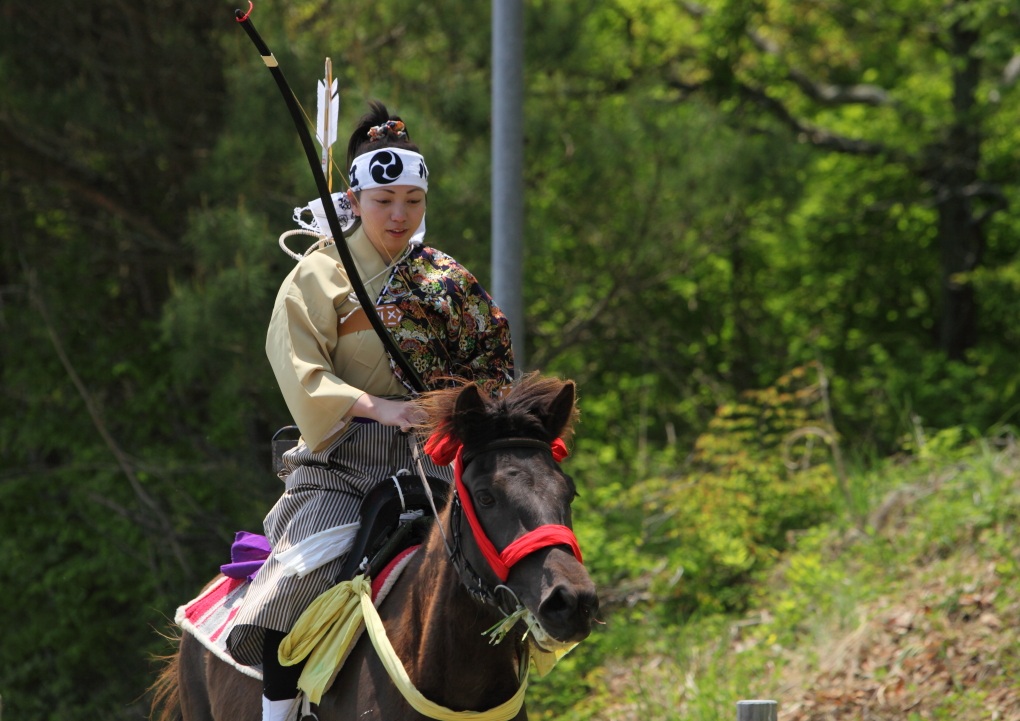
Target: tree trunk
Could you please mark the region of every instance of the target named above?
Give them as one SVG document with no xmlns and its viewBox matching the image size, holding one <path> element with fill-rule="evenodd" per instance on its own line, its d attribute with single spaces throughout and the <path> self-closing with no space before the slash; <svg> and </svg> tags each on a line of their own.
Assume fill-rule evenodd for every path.
<svg viewBox="0 0 1020 721">
<path fill-rule="evenodd" d="M 980 265 L 984 242 L 983 235 L 974 205 L 980 155 L 980 132 L 976 110 L 976 96 L 980 75 L 980 61 L 973 51 L 979 35 L 958 21 L 951 28 L 951 53 L 955 60 L 953 67 L 953 119 L 943 146 L 935 158 L 937 166 L 930 170 L 935 187 L 938 212 L 938 238 L 941 256 L 942 307 L 939 329 L 939 345 L 950 359 L 963 360 L 966 351 L 977 343 L 978 306 L 972 283 L 959 279 L 959 274 L 973 270 Z"/>
</svg>

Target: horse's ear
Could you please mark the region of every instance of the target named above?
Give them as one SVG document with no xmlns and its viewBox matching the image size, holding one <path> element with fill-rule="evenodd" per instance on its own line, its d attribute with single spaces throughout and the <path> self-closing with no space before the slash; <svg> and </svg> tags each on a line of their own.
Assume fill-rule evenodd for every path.
<svg viewBox="0 0 1020 721">
<path fill-rule="evenodd" d="M 570 422 L 574 413 L 575 395 L 575 384 L 571 381 L 567 381 L 549 406 L 545 419 L 544 424 L 550 435 L 551 440 L 560 437 Z"/>
<path fill-rule="evenodd" d="M 474 384 L 469 384 L 464 387 L 458 395 L 455 403 L 454 414 L 458 435 L 463 440 L 464 435 L 462 429 L 477 421 L 479 416 L 483 414 L 485 409 L 485 403 L 480 394 L 478 386 Z"/>
</svg>

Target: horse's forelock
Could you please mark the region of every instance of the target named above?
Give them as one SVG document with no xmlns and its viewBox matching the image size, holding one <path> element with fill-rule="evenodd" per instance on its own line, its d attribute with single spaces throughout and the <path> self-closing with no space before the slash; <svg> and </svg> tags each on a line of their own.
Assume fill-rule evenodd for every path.
<svg viewBox="0 0 1020 721">
<path fill-rule="evenodd" d="M 419 426 L 418 431 L 424 437 L 437 433 L 444 435 L 454 434 L 454 419 L 457 400 L 466 383 L 458 379 L 445 379 L 448 385 L 444 388 L 426 393 L 419 397 L 416 402 L 426 413 L 426 420 Z"/>
<path fill-rule="evenodd" d="M 557 437 L 569 438 L 578 414 L 576 405 L 572 405 L 565 417 L 565 426 L 559 430 L 548 427 L 553 407 L 563 390 L 570 382 L 533 373 L 521 379 L 502 398 L 497 398 L 483 388 L 479 396 L 482 402 L 480 406 L 472 408 L 466 415 L 457 411 L 457 402 L 466 385 L 463 381 L 448 388 L 424 394 L 419 402 L 428 414 L 429 419 L 421 430 L 424 435 L 435 433 L 452 434 L 467 446 L 476 446 L 498 438 L 513 436 L 531 437 L 552 442 Z"/>
</svg>

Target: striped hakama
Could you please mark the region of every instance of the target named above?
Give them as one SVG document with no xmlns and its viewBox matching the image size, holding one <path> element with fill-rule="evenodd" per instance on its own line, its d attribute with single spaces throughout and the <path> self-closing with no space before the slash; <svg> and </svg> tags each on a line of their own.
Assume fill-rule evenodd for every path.
<svg viewBox="0 0 1020 721">
<path fill-rule="evenodd" d="M 287 633 L 301 614 L 320 594 L 331 588 L 346 559 L 346 553 L 303 576 L 284 576 L 282 566 L 276 556 L 316 533 L 358 520 L 361 501 L 369 490 L 404 468 L 417 476 L 406 435 L 395 427 L 356 422 L 332 444 L 315 454 L 303 442 L 285 454 L 286 490 L 264 520 L 264 528 L 273 550 L 253 581 L 227 641 L 227 648 L 236 660 L 245 665 L 259 665 L 262 661 L 262 647 L 265 628 Z M 452 480 L 451 468 L 435 466 L 427 455 L 421 454 L 426 475 Z"/>
</svg>

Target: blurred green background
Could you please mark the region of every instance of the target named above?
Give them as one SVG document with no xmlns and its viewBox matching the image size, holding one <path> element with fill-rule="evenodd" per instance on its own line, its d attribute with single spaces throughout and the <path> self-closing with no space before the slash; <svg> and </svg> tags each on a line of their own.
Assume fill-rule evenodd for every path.
<svg viewBox="0 0 1020 721">
<path fill-rule="evenodd" d="M 602 591 L 608 623 L 681 625 L 710 612 L 742 612 L 753 594 L 750 581 L 802 532 L 841 514 L 863 519 L 869 500 L 854 475 L 949 429 L 963 439 L 995 437 L 1015 424 L 1020 396 L 1018 153 L 1020 149 L 1020 9 L 1007 0 L 532 0 L 525 4 L 526 355 L 530 368 L 578 381 L 582 416 L 569 469 L 581 487 L 577 531 Z M 281 488 L 270 469 L 270 437 L 289 420 L 262 349 L 275 289 L 293 264 L 276 243 L 315 190 L 289 116 L 263 63 L 224 2 L 0 1 L 0 6 L 0 606 L 0 693 L 8 719 L 142 719 L 174 611 L 217 571 L 236 529 L 256 530 Z M 374 98 L 405 118 L 431 169 L 429 239 L 490 283 L 490 7 L 477 1 L 260 1 L 252 16 L 307 109 L 327 55 L 341 83 L 341 127 L 350 127 Z M 611 658 L 643 653 L 637 632 L 632 647 L 593 641 L 586 660 L 564 668 L 562 687 L 535 687 L 537 713 L 562 716 L 573 703 L 570 682 Z"/>
</svg>

